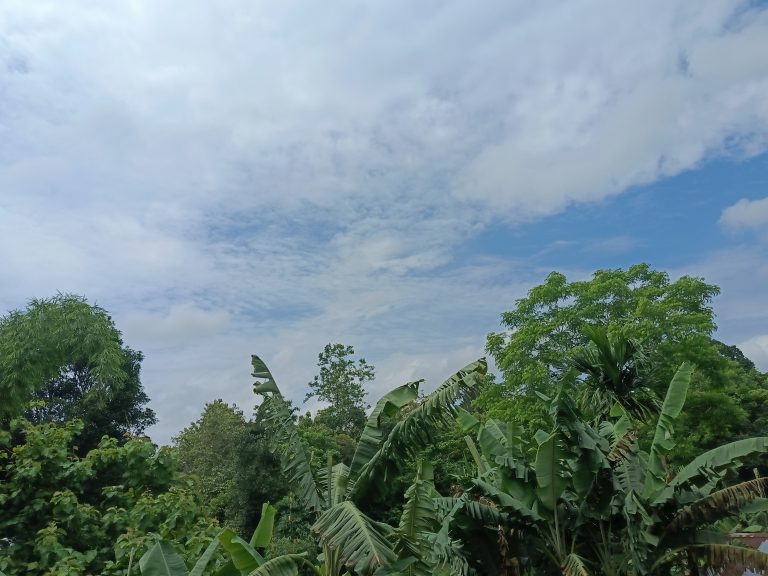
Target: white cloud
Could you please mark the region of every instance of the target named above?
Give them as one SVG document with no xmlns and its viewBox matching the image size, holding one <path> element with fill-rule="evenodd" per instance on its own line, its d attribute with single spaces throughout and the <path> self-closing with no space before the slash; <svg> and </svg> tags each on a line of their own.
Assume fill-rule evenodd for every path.
<svg viewBox="0 0 768 576">
<path fill-rule="evenodd" d="M 759 335 L 753 337 L 746 341 L 739 344 L 739 347 L 745 354 L 749 358 L 754 362 L 758 370 L 764 372 L 768 372 L 768 335 Z"/>
<path fill-rule="evenodd" d="M 757 155 L 768 144 L 768 13 L 746 2 L 646 2 L 632 5 L 583 0 L 557 5 L 496 1 L 479 6 L 460 2 L 318 3 L 276 0 L 256 4 L 237 0 L 106 3 L 9 0 L 0 7 L 0 289 L 2 309 L 22 306 L 26 298 L 73 290 L 112 310 L 130 345 L 147 352 L 143 379 L 162 421 L 156 436 L 166 440 L 216 395 L 249 403 L 248 354 L 263 352 L 295 393 L 310 379 L 317 351 L 330 340 L 349 341 L 381 366 L 382 384 L 422 369 L 429 378 L 445 376 L 482 349 L 485 334 L 496 327 L 498 314 L 545 274 L 529 261 L 474 260 L 465 243 L 492 221 L 522 221 L 555 213 L 574 203 L 596 202 L 634 186 L 694 168 L 715 155 Z M 603 246 L 616 251 L 630 248 L 635 240 L 622 236 Z"/>
<path fill-rule="evenodd" d="M 721 215 L 720 222 L 724 227 L 735 230 L 742 229 L 760 229 L 768 227 L 768 197 L 756 200 L 742 199 L 725 209 Z"/>
</svg>

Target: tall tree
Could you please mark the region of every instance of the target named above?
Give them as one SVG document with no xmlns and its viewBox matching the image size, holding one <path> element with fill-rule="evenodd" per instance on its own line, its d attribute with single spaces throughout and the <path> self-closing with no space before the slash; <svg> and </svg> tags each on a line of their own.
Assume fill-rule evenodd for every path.
<svg viewBox="0 0 768 576">
<path fill-rule="evenodd" d="M 653 270 L 645 263 L 625 269 L 599 270 L 588 280 L 570 282 L 562 273 L 552 272 L 543 284 L 532 288 L 526 297 L 518 300 L 513 310 L 501 315 L 504 331 L 488 335 L 487 349 L 502 372 L 503 380 L 499 385 L 486 387 L 476 404 L 492 417 L 524 425 L 532 432 L 547 417 L 536 392 L 552 393 L 554 384 L 569 370 L 570 350 L 588 344 L 589 326 L 600 325 L 610 331 L 622 331 L 646 352 L 641 376 L 645 384 L 660 394 L 680 363 L 689 362 L 696 366 L 686 411 L 681 419 L 679 431 L 691 433 L 691 443 L 678 446 L 681 458 L 690 458 L 700 451 L 750 433 L 748 421 L 768 417 L 768 408 L 762 396 L 753 394 L 756 387 L 765 387 L 753 378 L 744 380 L 745 370 L 732 351 L 727 355 L 711 337 L 716 327 L 711 302 L 720 290 L 700 278 L 684 276 L 673 282 L 665 272 Z M 740 405 L 743 396 L 751 396 L 754 413 L 748 413 Z M 735 373 L 745 385 L 735 386 Z M 696 421 L 704 433 L 699 435 L 694 426 Z"/>
<path fill-rule="evenodd" d="M 174 440 L 177 447 L 182 471 L 197 476 L 196 489 L 202 501 L 209 505 L 223 525 L 229 526 L 244 535 L 252 532 L 258 522 L 262 502 L 277 502 L 287 491 L 282 479 L 279 459 L 271 453 L 269 441 L 263 433 L 263 427 L 256 423 L 246 421 L 242 411 L 219 400 L 207 404 L 200 418 L 182 431 Z"/>
<path fill-rule="evenodd" d="M 308 384 L 310 391 L 306 396 L 307 400 L 313 397 L 330 404 L 327 408 L 321 409 L 316 416 L 316 421 L 325 425 L 334 432 L 356 437 L 362 432 L 366 421 L 365 411 L 369 406 L 365 404 L 365 383 L 373 380 L 375 375 L 375 367 L 367 363 L 364 358 L 354 359 L 354 347 L 336 343 L 327 345 L 318 357 L 319 374 Z"/>
<path fill-rule="evenodd" d="M 102 435 L 121 437 L 126 434 L 139 435 L 156 421 L 154 412 L 145 406 L 149 400 L 140 381 L 141 353 L 123 345 L 121 336 L 108 312 L 99 306 L 90 304 L 83 297 L 62 293 L 52 298 L 31 300 L 27 308 L 10 312 L 0 319 L 0 395 L 5 400 L 0 406 L 0 420 L 24 414 L 33 422 L 64 422 L 75 417 L 84 420 L 84 430 L 79 440 L 82 451 L 95 447 Z"/>
</svg>

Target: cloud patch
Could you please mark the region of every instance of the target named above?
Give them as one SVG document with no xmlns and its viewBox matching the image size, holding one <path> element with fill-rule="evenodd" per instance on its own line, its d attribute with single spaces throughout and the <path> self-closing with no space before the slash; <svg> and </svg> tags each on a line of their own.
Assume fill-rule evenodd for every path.
<svg viewBox="0 0 768 576">
<path fill-rule="evenodd" d="M 763 230 L 768 229 L 768 197 L 756 200 L 742 199 L 733 205 L 724 210 L 720 219 L 720 224 L 724 227 L 731 230 Z"/>
</svg>

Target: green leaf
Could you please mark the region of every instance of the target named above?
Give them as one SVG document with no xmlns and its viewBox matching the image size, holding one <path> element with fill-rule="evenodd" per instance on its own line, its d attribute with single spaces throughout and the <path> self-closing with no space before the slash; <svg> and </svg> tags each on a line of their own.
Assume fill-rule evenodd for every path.
<svg viewBox="0 0 768 576">
<path fill-rule="evenodd" d="M 330 548 L 336 551 L 343 564 L 359 573 L 368 574 L 374 571 L 377 567 L 390 564 L 397 558 L 388 537 L 392 531 L 391 527 L 370 519 L 357 508 L 353 502 L 347 500 L 323 512 L 311 529 Z"/>
<path fill-rule="evenodd" d="M 299 576 L 299 569 L 301 565 L 306 565 L 311 568 L 315 568 L 300 554 L 287 554 L 269 560 L 253 571 L 248 576 Z"/>
<path fill-rule="evenodd" d="M 679 470 L 675 477 L 670 481 L 668 485 L 653 503 L 660 504 L 673 497 L 675 489 L 701 476 L 708 476 L 712 471 L 716 472 L 733 466 L 742 458 L 757 454 L 763 454 L 768 452 L 768 437 L 758 437 L 740 440 L 718 447 L 702 454 Z"/>
<path fill-rule="evenodd" d="M 397 543 L 394 548 L 400 558 L 413 557 L 417 559 L 416 563 L 409 564 L 405 573 L 411 575 L 423 574 L 428 575 L 432 574 L 434 568 L 428 560 L 430 556 L 430 547 L 425 535 L 434 531 L 438 523 L 436 511 L 432 495 L 434 491 L 433 480 L 433 469 L 431 464 L 421 461 L 418 466 L 417 473 L 414 481 L 405 493 L 406 502 L 404 506 L 397 532 Z"/>
<path fill-rule="evenodd" d="M 474 394 L 483 381 L 487 370 L 487 364 L 484 358 L 468 365 L 448 379 L 432 393 L 423 399 L 395 425 L 379 449 L 363 466 L 358 475 L 352 478 L 354 484 L 349 498 L 354 500 L 371 487 L 382 488 L 403 459 L 408 456 L 414 456 L 421 450 L 433 442 L 436 432 L 440 426 L 452 424 L 458 399 Z"/>
<path fill-rule="evenodd" d="M 271 372 L 261 358 L 256 355 L 252 355 L 252 368 L 253 366 L 252 376 L 261 380 L 266 380 L 262 383 L 255 384 L 254 388 L 254 392 L 258 394 L 263 394 L 267 392 L 280 394 Z"/>
<path fill-rule="evenodd" d="M 277 509 L 266 502 L 262 506 L 261 518 L 253 534 L 249 543 L 254 548 L 268 548 L 271 544 Z"/>
<path fill-rule="evenodd" d="M 680 509 L 674 518 L 666 527 L 665 532 L 676 532 L 694 527 L 713 523 L 722 518 L 737 512 L 745 506 L 759 498 L 765 498 L 768 487 L 768 478 L 763 477 L 733 485 L 712 493 Z"/>
<path fill-rule="evenodd" d="M 485 492 L 488 496 L 493 498 L 498 502 L 500 506 L 512 512 L 511 516 L 517 516 L 530 521 L 537 522 L 543 519 L 538 513 L 524 502 L 516 498 L 497 488 L 491 484 L 475 478 L 474 483 Z"/>
<path fill-rule="evenodd" d="M 190 576 L 202 576 L 209 562 L 216 550 L 219 544 L 218 534 L 212 541 L 198 560 L 190 573 Z"/>
<path fill-rule="evenodd" d="M 178 555 L 171 544 L 165 541 L 159 541 L 143 555 L 139 561 L 139 566 L 143 576 L 188 576 L 188 571 L 183 561 Z"/>
<path fill-rule="evenodd" d="M 231 560 L 222 567 L 215 572 L 215 576 L 241 576 L 241 572 L 235 567 L 234 563 Z"/>
<path fill-rule="evenodd" d="M 674 448 L 673 435 L 673 422 L 679 415 L 684 405 L 693 370 L 692 364 L 683 363 L 677 371 L 670 384 L 660 413 L 649 455 L 648 470 L 645 481 L 644 490 L 644 497 L 650 498 L 664 489 L 666 468 L 663 458 Z"/>
<path fill-rule="evenodd" d="M 564 460 L 566 456 L 561 446 L 559 433 L 555 432 L 539 445 L 535 462 L 535 468 L 537 483 L 537 494 L 542 504 L 549 510 L 554 510 L 558 500 L 563 493 L 567 485 L 565 477 Z"/>
<path fill-rule="evenodd" d="M 224 529 L 219 536 L 219 541 L 230 557 L 234 565 L 240 572 L 244 576 L 250 573 L 264 563 L 265 559 L 249 544 L 237 535 L 230 529 Z"/>
<path fill-rule="evenodd" d="M 254 385 L 254 392 L 264 397 L 263 405 L 267 420 L 278 430 L 275 445 L 280 445 L 283 450 L 281 457 L 284 471 L 290 484 L 294 486 L 297 493 L 309 510 L 318 512 L 324 509 L 324 500 L 321 496 L 314 478 L 309 461 L 296 429 L 293 417 L 269 370 L 261 359 L 254 355 L 251 360 L 254 367 L 254 376 L 266 379 L 266 382 Z"/>
<path fill-rule="evenodd" d="M 420 381 L 408 383 L 389 392 L 379 400 L 368 418 L 364 429 L 358 441 L 357 447 L 349 469 L 350 477 L 355 479 L 364 466 L 369 462 L 380 448 L 386 437 L 381 425 L 381 417 L 392 417 L 417 398 Z"/>
</svg>

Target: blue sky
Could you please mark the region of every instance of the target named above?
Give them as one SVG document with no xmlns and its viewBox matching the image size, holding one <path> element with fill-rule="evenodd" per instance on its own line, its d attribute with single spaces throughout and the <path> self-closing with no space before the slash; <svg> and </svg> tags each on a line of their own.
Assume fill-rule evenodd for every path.
<svg viewBox="0 0 768 576">
<path fill-rule="evenodd" d="M 353 345 L 378 368 L 371 395 L 422 376 L 431 385 L 482 353 L 486 334 L 498 328 L 498 316 L 554 269 L 584 279 L 596 269 L 646 261 L 672 275 L 695 274 L 723 287 L 715 303 L 721 338 L 740 347 L 768 371 L 768 11 L 762 3 L 724 1 L 618 3 L 590 0 L 563 3 L 430 1 L 408 2 L 181 0 L 105 3 L 8 0 L 0 5 L 0 304 L 5 311 L 59 291 L 80 293 L 111 311 L 128 344 L 146 353 L 142 380 L 161 421 L 150 433 L 163 443 L 200 414 L 204 402 L 217 398 L 252 407 L 249 356 L 255 352 L 266 358 L 289 395 L 301 399 L 322 345 L 335 340 Z"/>
</svg>

